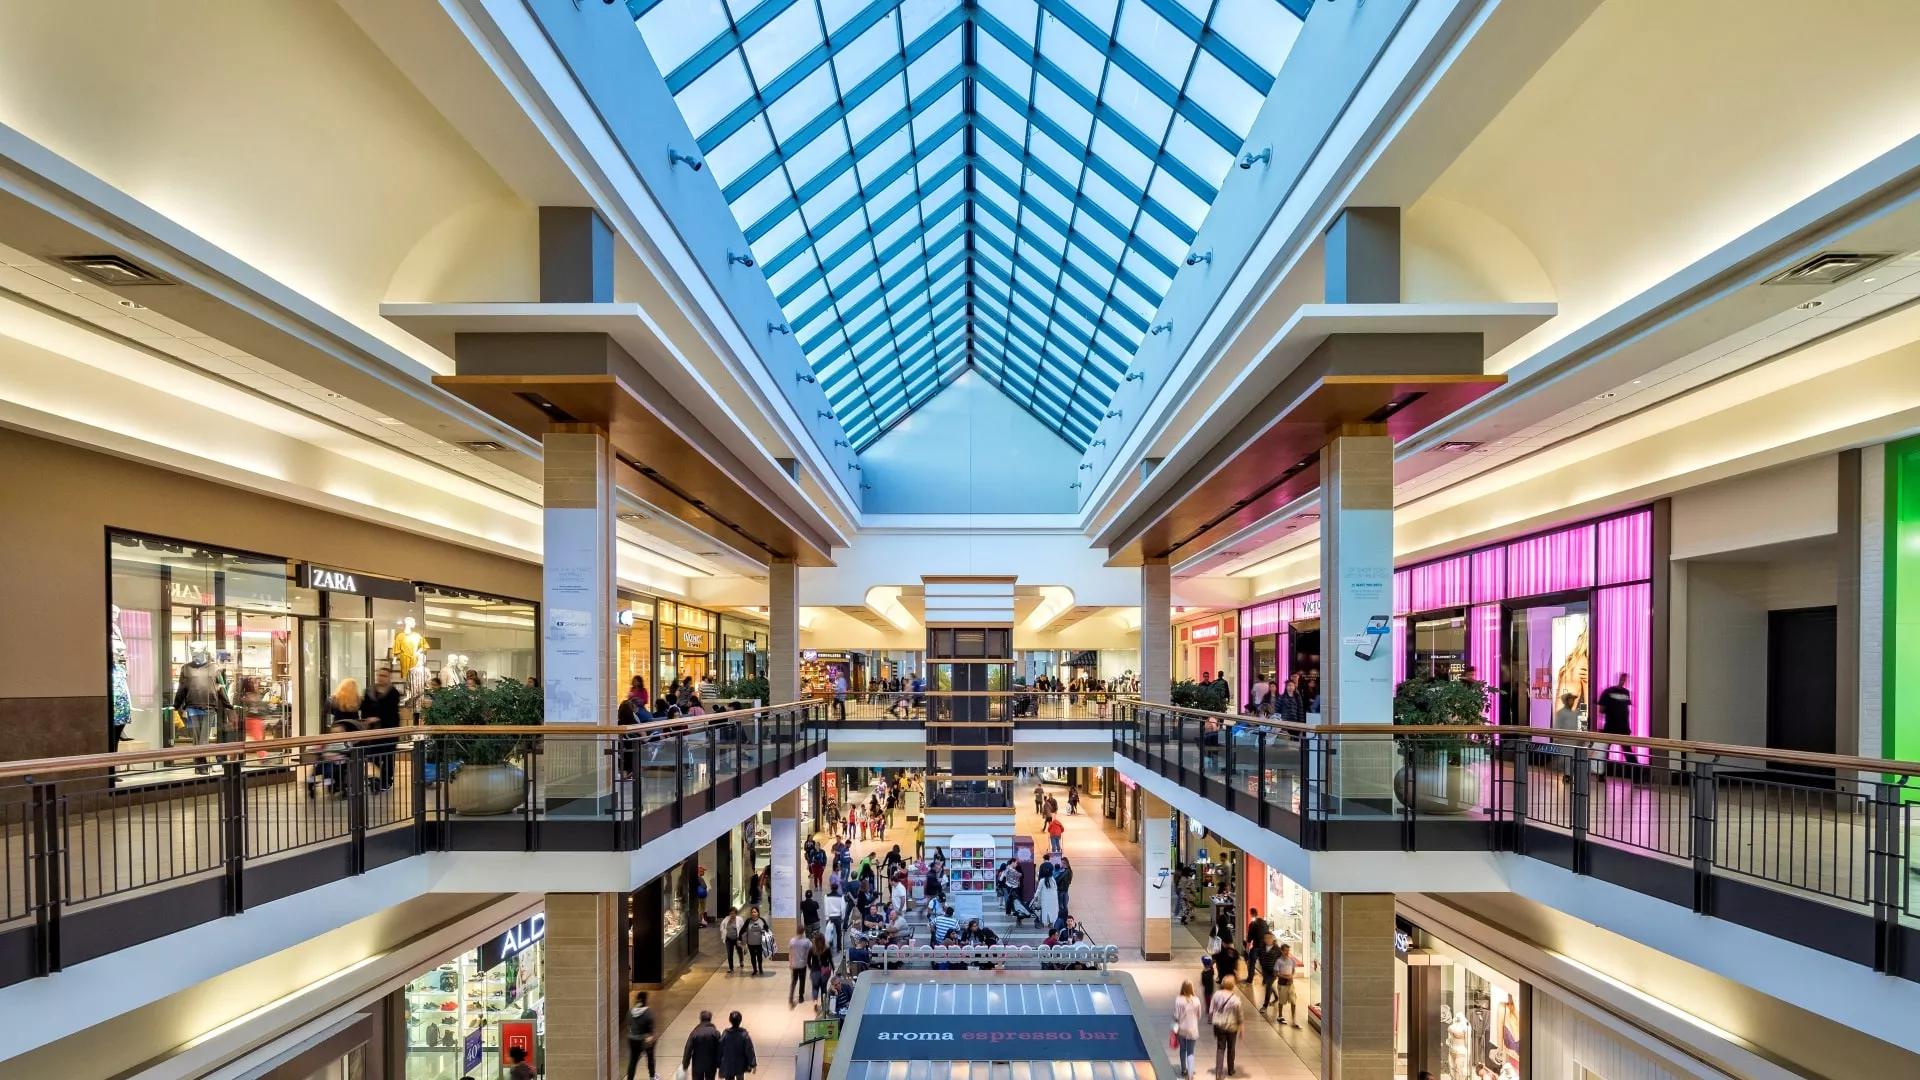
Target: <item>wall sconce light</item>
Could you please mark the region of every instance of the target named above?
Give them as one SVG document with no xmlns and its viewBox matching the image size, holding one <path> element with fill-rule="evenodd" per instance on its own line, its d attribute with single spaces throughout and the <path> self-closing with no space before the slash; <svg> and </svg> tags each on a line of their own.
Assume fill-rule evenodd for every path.
<svg viewBox="0 0 1920 1080">
<path fill-rule="evenodd" d="M 1272 148 L 1268 146 L 1257 152 L 1250 152 L 1242 156 L 1238 163 L 1240 170 L 1250 170 L 1255 163 L 1270 164 L 1272 157 Z"/>
<path fill-rule="evenodd" d="M 1088 471 L 1093 469 L 1093 465 L 1089 463 L 1082 463 L 1077 467 L 1082 471 Z"/>
<path fill-rule="evenodd" d="M 1211 264 L 1212 256 L 1211 249 L 1191 252 L 1184 258 L 1185 265 L 1194 266 L 1203 263 Z"/>
<path fill-rule="evenodd" d="M 1068 485 L 1070 490 L 1080 490 L 1084 486 L 1078 480 Z"/>
<path fill-rule="evenodd" d="M 743 254 L 730 251 L 727 256 L 729 264 L 750 268 L 754 267 L 757 264 L 751 254 Z"/>
<path fill-rule="evenodd" d="M 811 374 L 801 373 L 795 376 L 797 383 L 806 384 L 813 384 L 817 382 L 817 377 Z"/>
<path fill-rule="evenodd" d="M 767 329 L 770 334 L 791 335 L 791 330 L 788 324 L 781 322 L 768 322 Z"/>
<path fill-rule="evenodd" d="M 1122 417 L 1122 412 L 1119 410 L 1108 410 L 1105 415 L 1105 419 L 1116 419 Z"/>
<path fill-rule="evenodd" d="M 848 463 L 847 468 L 851 471 L 857 471 L 855 472 L 863 471 L 861 465 L 857 463 Z"/>
<path fill-rule="evenodd" d="M 1089 444 L 1089 449 L 1096 448 L 1105 446 L 1107 442 L 1105 439 L 1098 439 Z"/>
<path fill-rule="evenodd" d="M 826 419 L 831 420 L 835 418 L 832 412 L 816 410 L 816 417 L 820 419 Z"/>
<path fill-rule="evenodd" d="M 1145 375 L 1143 371 L 1134 371 L 1127 374 L 1125 378 L 1126 382 L 1144 381 Z"/>
<path fill-rule="evenodd" d="M 703 160 L 697 157 L 683 153 L 675 149 L 670 149 L 669 154 L 670 165 L 684 165 L 694 172 L 699 172 L 704 166 Z"/>
<path fill-rule="evenodd" d="M 850 448 L 850 444 L 847 440 L 841 439 L 836 439 L 833 444 L 835 448 Z"/>
<path fill-rule="evenodd" d="M 1171 321 L 1164 321 L 1152 326 L 1149 331 L 1150 335 L 1156 336 L 1171 332 L 1173 328 Z"/>
</svg>

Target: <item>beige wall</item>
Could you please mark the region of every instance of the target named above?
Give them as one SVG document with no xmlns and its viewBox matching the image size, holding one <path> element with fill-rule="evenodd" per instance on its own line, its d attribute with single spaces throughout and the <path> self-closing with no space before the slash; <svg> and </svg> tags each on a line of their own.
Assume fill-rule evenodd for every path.
<svg viewBox="0 0 1920 1080">
<path fill-rule="evenodd" d="M 106 531 L 112 527 L 263 554 L 318 562 L 384 576 L 422 580 L 522 599 L 538 600 L 542 581 L 539 566 L 462 547 L 48 440 L 0 429 L 0 627 L 0 654 L 11 659 L 0 672 L 0 759 L 105 751 L 107 596 Z"/>
</svg>

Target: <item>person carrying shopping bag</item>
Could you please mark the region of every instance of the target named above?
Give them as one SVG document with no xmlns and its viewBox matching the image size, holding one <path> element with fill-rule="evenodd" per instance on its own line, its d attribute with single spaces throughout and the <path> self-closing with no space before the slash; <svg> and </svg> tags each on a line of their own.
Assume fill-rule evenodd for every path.
<svg viewBox="0 0 1920 1080">
<path fill-rule="evenodd" d="M 1223 974 L 1209 1004 L 1208 1012 L 1215 1040 L 1216 1052 L 1214 1077 L 1223 1078 L 1235 1075 L 1237 1046 L 1244 1020 L 1241 999 L 1237 989 L 1237 979 L 1231 974 Z"/>
<path fill-rule="evenodd" d="M 1176 1055 L 1176 1065 L 1183 1080 L 1192 1080 L 1194 1069 L 1194 1056 L 1198 1038 L 1203 1007 L 1191 981 L 1183 981 L 1173 1007 L 1171 1037 Z"/>
</svg>

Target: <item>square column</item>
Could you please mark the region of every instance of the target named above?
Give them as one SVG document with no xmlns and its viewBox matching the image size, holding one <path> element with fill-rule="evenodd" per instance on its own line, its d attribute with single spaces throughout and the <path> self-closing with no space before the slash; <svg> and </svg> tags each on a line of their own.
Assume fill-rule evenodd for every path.
<svg viewBox="0 0 1920 1080">
<path fill-rule="evenodd" d="M 1321 563 L 1323 683 L 1323 713 L 1328 724 L 1390 724 L 1394 689 L 1392 679 L 1393 476 L 1392 441 L 1382 425 L 1357 425 L 1343 429 L 1326 445 L 1321 458 L 1322 508 Z M 1385 739 L 1345 742 L 1336 757 L 1333 793 L 1345 810 L 1391 810 L 1392 743 Z"/>
<path fill-rule="evenodd" d="M 545 723 L 549 725 L 610 725 L 614 718 L 616 655 L 612 631 L 616 593 L 615 563 L 614 454 L 604 431 L 590 425 L 557 425 L 543 437 L 544 507 L 541 648 Z M 609 765 L 592 738 L 550 739 L 541 762 L 541 778 L 548 810 L 598 813 L 612 786 Z"/>
<path fill-rule="evenodd" d="M 1174 893 L 1172 837 L 1173 817 L 1169 804 L 1147 792 L 1142 792 L 1143 808 L 1141 826 L 1144 885 L 1142 954 L 1146 960 L 1166 960 L 1171 958 L 1173 901 Z"/>
<path fill-rule="evenodd" d="M 786 704 L 799 700 L 800 694 L 798 671 L 798 624 L 797 565 L 793 560 L 775 559 L 768 568 L 769 601 L 768 605 L 770 657 L 768 661 L 770 701 L 765 704 Z"/>
<path fill-rule="evenodd" d="M 1171 672 L 1171 566 L 1165 559 L 1148 559 L 1141 566 L 1142 583 L 1140 619 L 1141 697 L 1144 701 L 1166 704 L 1170 702 Z"/>
<path fill-rule="evenodd" d="M 625 895 L 617 893 L 551 893 L 546 896 L 545 970 L 546 1020 L 543 1072 L 547 1080 L 595 1080 L 624 1074 L 624 1015 L 627 1002 Z"/>
<path fill-rule="evenodd" d="M 1324 924 L 1322 1005 L 1323 1009 L 1322 1080 L 1388 1080 L 1395 1076 L 1394 1017 L 1395 908 L 1393 894 L 1323 894 L 1317 897 Z"/>
<path fill-rule="evenodd" d="M 800 862 L 799 795 L 797 789 L 778 799 L 772 806 L 770 863 L 771 877 L 768 916 L 775 942 L 769 952 L 784 955 L 788 941 L 794 935 L 798 921 L 799 883 L 804 877 Z"/>
</svg>

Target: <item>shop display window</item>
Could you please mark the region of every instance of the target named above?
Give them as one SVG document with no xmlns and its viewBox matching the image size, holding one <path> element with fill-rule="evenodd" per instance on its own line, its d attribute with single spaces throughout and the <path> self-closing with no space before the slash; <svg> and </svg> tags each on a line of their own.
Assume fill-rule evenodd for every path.
<svg viewBox="0 0 1920 1080">
<path fill-rule="evenodd" d="M 285 560 L 134 534 L 113 533 L 108 536 L 110 591 L 107 623 L 108 685 L 107 744 L 110 751 L 257 741 L 291 735 L 299 704 L 297 620 L 316 611 L 314 592 L 293 587 Z M 175 769 L 125 769 L 116 782 L 172 778 Z"/>
<path fill-rule="evenodd" d="M 1567 696 L 1571 695 L 1576 727 L 1587 727 L 1590 692 L 1589 605 L 1584 599 L 1511 608 L 1508 612 L 1501 714 L 1503 723 L 1537 727 L 1552 727 L 1553 718 Z"/>
<path fill-rule="evenodd" d="M 418 590 L 427 687 L 435 675 L 444 684 L 463 680 L 468 672 L 476 672 L 484 684 L 507 678 L 522 682 L 537 675 L 538 606 L 532 602 L 462 591 L 424 584 Z M 405 631 L 401 618 L 390 617 L 381 628 L 383 648 L 390 648 L 396 635 Z"/>
<path fill-rule="evenodd" d="M 684 900 L 689 894 L 689 885 L 684 864 L 676 864 L 663 875 L 663 895 L 661 937 L 660 943 L 663 951 L 680 940 L 687 930 L 687 905 Z"/>
<path fill-rule="evenodd" d="M 1468 669 L 1468 635 L 1467 620 L 1461 611 L 1449 611 L 1412 617 L 1405 621 L 1409 655 L 1405 677 L 1444 680 L 1457 680 L 1465 677 Z"/>
<path fill-rule="evenodd" d="M 404 1076 L 409 1080 L 458 1080 L 462 1077 L 497 1078 L 506 1076 L 506 1050 L 515 1045 L 527 1048 L 536 1068 L 543 1068 L 544 1008 L 544 916 L 536 915 L 476 949 L 454 957 L 416 977 L 399 994 L 406 1043 Z"/>
<path fill-rule="evenodd" d="M 1426 1069 L 1442 1080 L 1525 1080 L 1522 1070 L 1524 1029 L 1520 983 L 1459 952 L 1423 930 L 1415 930 L 1407 959 L 1410 1054 L 1413 1069 Z"/>
</svg>

